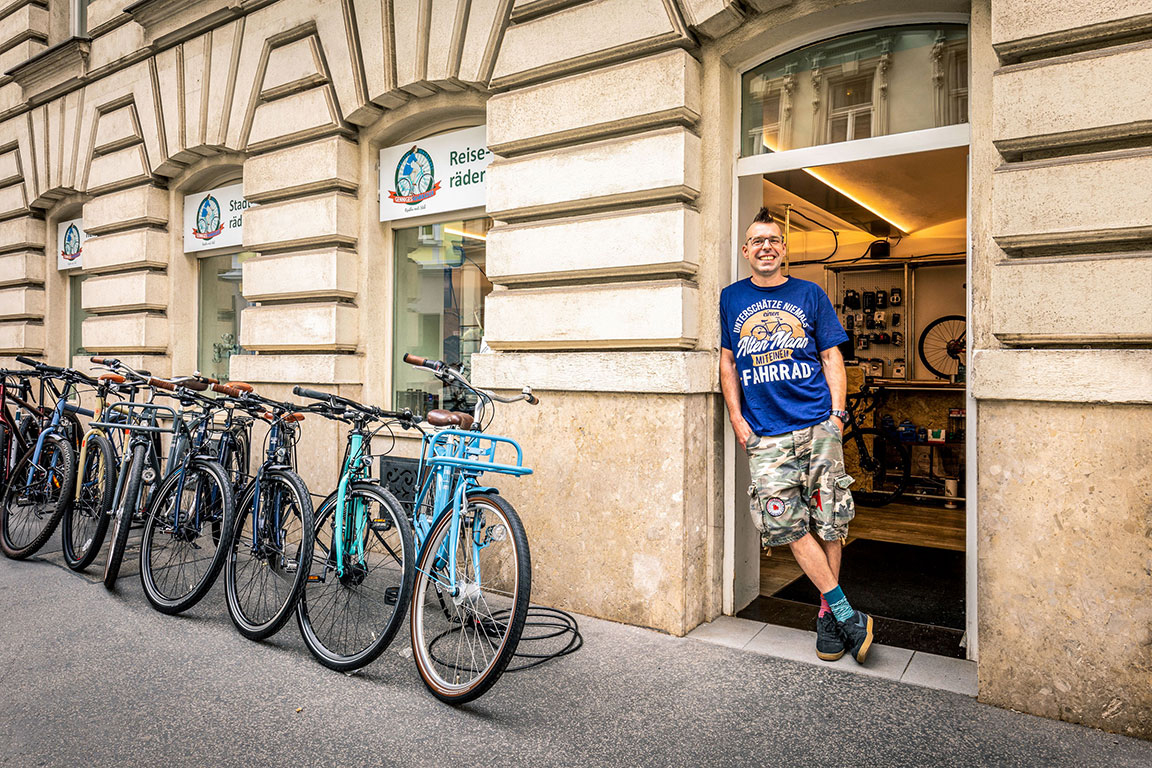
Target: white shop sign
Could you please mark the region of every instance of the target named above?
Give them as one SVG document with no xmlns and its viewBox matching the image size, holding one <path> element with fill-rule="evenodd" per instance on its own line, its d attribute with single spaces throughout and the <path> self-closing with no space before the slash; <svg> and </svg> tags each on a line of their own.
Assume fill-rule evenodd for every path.
<svg viewBox="0 0 1152 768">
<path fill-rule="evenodd" d="M 79 218 L 73 220 L 65 221 L 58 223 L 57 252 L 57 270 L 65 270 L 81 268 L 83 244 L 87 240 L 87 236 L 83 229 L 83 220 Z"/>
<path fill-rule="evenodd" d="M 242 245 L 243 212 L 254 205 L 243 199 L 243 184 L 233 184 L 185 196 L 183 229 L 184 251 L 188 253 Z"/>
<path fill-rule="evenodd" d="M 483 125 L 430 137 L 416 142 L 380 149 L 380 221 L 389 221 L 484 206 L 486 201 L 485 188 L 485 172 L 493 156 L 486 146 L 486 130 Z"/>
</svg>

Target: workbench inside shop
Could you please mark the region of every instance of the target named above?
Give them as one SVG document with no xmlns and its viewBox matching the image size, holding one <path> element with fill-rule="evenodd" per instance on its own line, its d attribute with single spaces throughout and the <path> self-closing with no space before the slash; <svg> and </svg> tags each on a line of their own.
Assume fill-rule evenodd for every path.
<svg viewBox="0 0 1152 768">
<path fill-rule="evenodd" d="M 921 503 L 938 506 L 942 503 L 964 507 L 965 451 L 965 384 L 939 380 L 916 381 L 865 376 L 861 367 L 848 363 L 848 394 L 863 390 L 871 393 L 878 404 L 876 408 L 859 419 L 860 426 L 884 429 L 914 427 L 915 440 L 902 440 L 911 453 L 911 479 L 899 501 L 905 503 Z M 859 467 L 845 467 L 850 475 Z"/>
</svg>

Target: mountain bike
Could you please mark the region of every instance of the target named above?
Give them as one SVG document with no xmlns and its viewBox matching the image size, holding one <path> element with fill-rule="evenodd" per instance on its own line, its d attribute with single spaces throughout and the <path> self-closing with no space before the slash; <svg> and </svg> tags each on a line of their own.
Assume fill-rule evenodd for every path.
<svg viewBox="0 0 1152 768">
<path fill-rule="evenodd" d="M 35 442 L 23 455 L 15 466 L 0 509 L 0 549 L 11 559 L 24 559 L 36 553 L 51 536 L 72 499 L 76 479 L 75 430 L 75 414 L 92 417 L 92 412 L 69 402 L 67 398 L 76 383 L 96 384 L 93 379 L 80 371 L 48 365 L 22 356 L 16 360 L 33 368 L 40 376 L 40 402 L 45 404 L 46 398 L 56 400 L 48 416 L 40 416 L 43 423 Z M 63 390 L 55 386 L 53 378 L 64 381 Z"/>
<path fill-rule="evenodd" d="M 392 493 L 371 478 L 371 438 L 397 421 L 410 427 L 416 419 L 410 412 L 390 412 L 329 393 L 298 387 L 292 390 L 297 395 L 321 401 L 301 410 L 350 424 L 337 487 L 316 509 L 312 566 L 296 614 L 301 634 L 310 652 L 320 663 L 332 669 L 347 672 L 366 666 L 384 651 L 400 627 L 412 590 L 415 549 L 412 530 L 402 507 Z"/>
<path fill-rule="evenodd" d="M 311 496 L 303 480 L 295 471 L 295 449 L 298 425 L 303 418 L 292 405 L 260 396 L 247 385 L 234 382 L 228 386 L 207 378 L 215 392 L 228 396 L 228 419 L 221 431 L 220 439 L 224 444 L 234 439 L 233 415 L 239 408 L 269 422 L 263 461 L 238 494 L 232 541 L 225 564 L 225 580 L 228 612 L 237 630 L 250 640 L 261 640 L 276 634 L 295 610 L 310 572 L 313 553 L 314 517 Z M 222 463 L 227 463 L 227 455 L 221 454 Z"/>
<path fill-rule="evenodd" d="M 893 501 L 902 494 L 909 481 L 911 470 L 911 455 L 907 446 L 891 431 L 861 426 L 863 416 L 877 408 L 876 394 L 870 390 L 848 395 L 846 407 L 849 417 L 843 433 L 842 442 L 845 465 L 848 471 L 856 474 L 856 483 L 851 490 L 855 501 L 868 506 L 883 506 Z"/>
<path fill-rule="evenodd" d="M 455 706 L 474 700 L 491 688 L 505 671 L 519 643 L 529 607 L 531 567 L 527 535 L 513 506 L 494 488 L 479 482 L 486 471 L 520 477 L 533 471 L 523 465 L 523 449 L 512 439 L 483 433 L 493 402 L 539 402 L 526 386 L 518 396 L 504 397 L 473 387 L 458 370 L 441 362 L 405 354 L 404 362 L 428 369 L 445 385 L 465 387 L 476 399 L 473 414 L 432 409 L 424 418 L 438 431 L 424 431 L 418 485 L 413 508 L 413 527 L 419 548 L 411 610 L 412 647 L 418 671 L 430 692 L 440 700 Z M 513 461 L 497 461 L 510 453 Z"/>
</svg>

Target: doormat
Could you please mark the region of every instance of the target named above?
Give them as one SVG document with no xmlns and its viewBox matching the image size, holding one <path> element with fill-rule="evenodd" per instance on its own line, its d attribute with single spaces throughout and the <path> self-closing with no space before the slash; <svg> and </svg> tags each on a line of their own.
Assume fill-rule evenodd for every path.
<svg viewBox="0 0 1152 768">
<path fill-rule="evenodd" d="M 957 551 L 860 539 L 846 545 L 840 576 L 840 584 L 853 607 L 876 617 L 876 642 L 963 659 L 964 651 L 960 646 L 965 624 L 965 587 L 964 576 L 965 554 Z M 812 631 L 820 594 L 807 578 L 802 575 L 769 597 L 761 596 L 739 613 L 740 617 Z"/>
</svg>

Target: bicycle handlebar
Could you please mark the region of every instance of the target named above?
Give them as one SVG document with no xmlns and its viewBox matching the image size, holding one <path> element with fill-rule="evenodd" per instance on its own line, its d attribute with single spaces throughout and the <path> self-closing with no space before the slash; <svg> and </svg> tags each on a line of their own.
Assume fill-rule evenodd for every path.
<svg viewBox="0 0 1152 768">
<path fill-rule="evenodd" d="M 442 371 L 447 366 L 441 361 L 435 360 L 431 360 L 409 353 L 405 353 L 403 357 L 403 361 L 411 365 L 419 367 L 424 367 L 436 372 Z"/>
<path fill-rule="evenodd" d="M 295 386 L 292 391 L 295 395 L 312 399 L 321 400 L 330 400 L 343 403 L 343 398 L 327 393 L 299 386 Z"/>
</svg>

